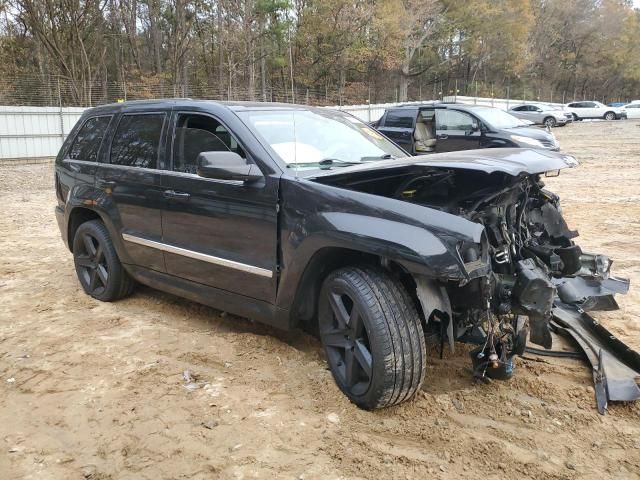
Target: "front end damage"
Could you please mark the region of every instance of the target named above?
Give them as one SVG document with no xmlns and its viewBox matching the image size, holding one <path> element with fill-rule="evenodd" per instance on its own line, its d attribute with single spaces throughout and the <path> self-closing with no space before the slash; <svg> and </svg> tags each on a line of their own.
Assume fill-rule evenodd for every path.
<svg viewBox="0 0 640 480">
<path fill-rule="evenodd" d="M 427 320 L 438 325 L 452 347 L 455 340 L 473 342 L 479 344 L 471 353 L 474 375 L 479 378 L 509 379 L 513 371 L 513 356 L 525 353 L 527 340 L 548 349 L 552 348 L 552 331 L 570 336 L 582 348 L 593 367 L 599 410 L 610 400 L 633 400 L 640 397 L 636 382 L 640 375 L 640 356 L 615 339 L 585 312 L 596 310 L 613 310 L 619 308 L 613 295 L 628 292 L 629 280 L 610 276 L 611 261 L 605 256 L 585 252 L 573 241 L 579 234 L 569 229 L 563 218 L 559 198 L 544 187 L 544 177 L 550 169 L 557 175 L 560 168 L 557 162 L 551 167 L 532 153 L 532 165 L 515 167 L 506 160 L 502 163 L 492 156 L 479 160 L 469 158 L 476 152 L 465 152 L 465 156 L 447 161 L 432 157 L 426 161 L 373 173 L 322 180 L 342 187 L 413 203 L 461 217 L 485 227 L 481 241 L 477 243 L 453 238 L 447 233 L 441 236 L 454 252 L 462 274 L 461 278 L 438 279 L 437 283 L 426 277 L 416 277 L 417 295 Z M 568 167 L 578 163 L 570 157 L 558 155 Z"/>
</svg>

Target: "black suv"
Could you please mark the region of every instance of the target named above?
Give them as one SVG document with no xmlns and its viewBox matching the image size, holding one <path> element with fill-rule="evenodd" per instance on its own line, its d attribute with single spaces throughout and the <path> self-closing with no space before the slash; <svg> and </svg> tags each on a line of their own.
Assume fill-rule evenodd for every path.
<svg viewBox="0 0 640 480">
<path fill-rule="evenodd" d="M 512 356 L 523 351 L 529 327 L 516 313 L 529 315 L 532 341 L 550 347 L 548 325 L 558 277 L 572 287 L 566 292 L 580 291 L 582 277 L 598 280 L 606 275 L 609 263 L 580 252 L 560 215 L 558 197 L 544 189 L 539 175 L 576 165 L 572 157 L 540 150 L 512 149 L 472 151 L 412 158 L 378 132 L 352 116 L 326 109 L 291 105 L 178 100 L 120 103 L 87 110 L 69 135 L 56 159 L 55 182 L 58 204 L 55 210 L 63 240 L 73 254 L 79 281 L 89 296 L 109 302 L 129 295 L 137 282 L 287 330 L 303 324 L 318 331 L 332 372 L 340 389 L 361 408 L 375 408 L 396 404 L 413 396 L 424 380 L 426 360 L 424 327 L 440 324 L 450 342 L 469 336 L 482 343 L 477 358 L 486 358 L 475 373 L 489 376 L 493 368 L 510 370 Z M 564 299 L 576 305 L 598 292 L 591 288 L 583 297 Z"/>
<path fill-rule="evenodd" d="M 485 148 L 535 148 L 559 151 L 559 145 L 553 134 L 541 128 L 529 126 L 521 120 L 498 108 L 477 105 L 438 103 L 412 104 L 387 109 L 377 122 L 373 122 L 372 126 L 404 148 L 408 152 L 415 155 L 437 152 L 444 152 Z"/>
</svg>

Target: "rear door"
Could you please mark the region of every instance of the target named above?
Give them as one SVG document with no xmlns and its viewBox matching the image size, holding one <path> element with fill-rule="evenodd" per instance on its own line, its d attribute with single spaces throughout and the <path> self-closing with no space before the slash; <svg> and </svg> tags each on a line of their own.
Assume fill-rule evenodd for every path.
<svg viewBox="0 0 640 480">
<path fill-rule="evenodd" d="M 400 109 L 389 109 L 385 114 L 382 125 L 378 130 L 395 142 L 408 152 L 414 154 L 414 143 L 413 134 L 418 113 L 418 109 L 408 108 Z"/>
<path fill-rule="evenodd" d="M 436 145 L 436 152 L 442 152 L 475 149 L 480 148 L 481 132 L 479 128 L 480 122 L 469 113 L 451 109 L 436 109 L 435 113 L 437 142 Z"/>
<path fill-rule="evenodd" d="M 278 244 L 277 203 L 279 175 L 268 174 L 258 160 L 258 154 L 250 152 L 231 128 L 219 118 L 208 113 L 185 110 L 173 112 L 171 141 L 172 162 L 163 179 L 163 189 L 168 202 L 163 214 L 163 240 L 167 273 L 220 289 L 271 302 L 275 301 Z M 233 151 L 252 163 L 257 163 L 265 175 L 260 181 L 248 184 L 238 181 L 204 178 L 196 175 L 196 160 L 199 154 L 206 151 Z M 241 124 L 236 118 L 236 130 Z"/>
<path fill-rule="evenodd" d="M 168 125 L 169 111 L 156 111 L 126 112 L 118 118 L 106 163 L 99 164 L 96 174 L 96 185 L 110 197 L 110 201 L 104 203 L 110 207 L 109 217 L 113 220 L 115 229 L 121 234 L 125 242 L 127 258 L 121 259 L 125 262 L 159 271 L 165 271 L 163 252 L 154 247 L 154 243 L 162 240 L 161 214 L 163 203 L 163 191 L 161 183 L 165 131 Z"/>
</svg>

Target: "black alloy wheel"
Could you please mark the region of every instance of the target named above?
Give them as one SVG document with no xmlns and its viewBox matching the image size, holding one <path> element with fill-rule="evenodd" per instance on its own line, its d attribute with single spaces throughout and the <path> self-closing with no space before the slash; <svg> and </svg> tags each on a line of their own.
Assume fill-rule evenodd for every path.
<svg viewBox="0 0 640 480">
<path fill-rule="evenodd" d="M 355 395 L 363 395 L 367 390 L 371 382 L 372 370 L 372 358 L 369 341 L 360 307 L 354 301 L 345 290 L 338 285 L 333 285 L 328 293 L 329 304 L 332 312 L 331 325 L 322 325 L 321 332 L 321 338 L 326 350 L 328 360 L 345 388 Z"/>
<path fill-rule="evenodd" d="M 85 292 L 96 299 L 104 301 L 112 301 L 125 297 L 133 291 L 134 281 L 124 269 L 119 260 L 107 229 L 100 220 L 92 220 L 79 226 L 74 236 L 73 243 L 74 262 L 78 278 Z"/>
<path fill-rule="evenodd" d="M 95 237 L 89 232 L 84 231 L 81 235 L 81 240 L 78 244 L 78 252 L 74 251 L 75 255 L 75 261 L 82 284 L 86 285 L 86 289 L 90 295 L 95 296 L 99 295 L 103 293 L 108 284 L 109 276 L 109 267 L 106 262 L 103 247 Z"/>
<path fill-rule="evenodd" d="M 426 368 L 426 346 L 421 321 L 413 300 L 407 292 L 403 284 L 381 268 L 368 266 L 342 268 L 330 274 L 323 283 L 320 294 L 318 310 L 318 324 L 320 336 L 331 372 L 337 385 L 352 402 L 364 409 L 374 409 L 398 404 L 412 397 L 421 388 Z"/>
</svg>

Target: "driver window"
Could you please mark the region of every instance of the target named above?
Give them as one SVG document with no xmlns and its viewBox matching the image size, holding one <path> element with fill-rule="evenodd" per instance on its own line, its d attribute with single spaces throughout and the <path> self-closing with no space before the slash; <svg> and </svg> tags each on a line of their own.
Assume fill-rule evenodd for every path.
<svg viewBox="0 0 640 480">
<path fill-rule="evenodd" d="M 451 135 L 469 135 L 473 130 L 474 118 L 470 115 L 463 112 L 452 110 L 443 110 L 445 109 L 436 111 L 436 132 Z"/>
<path fill-rule="evenodd" d="M 220 122 L 206 115 L 190 114 L 178 114 L 173 143 L 173 171 L 195 174 L 197 158 L 201 152 L 214 151 L 229 151 L 237 153 L 246 160 L 246 154 L 228 130 Z"/>
</svg>

